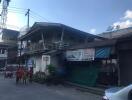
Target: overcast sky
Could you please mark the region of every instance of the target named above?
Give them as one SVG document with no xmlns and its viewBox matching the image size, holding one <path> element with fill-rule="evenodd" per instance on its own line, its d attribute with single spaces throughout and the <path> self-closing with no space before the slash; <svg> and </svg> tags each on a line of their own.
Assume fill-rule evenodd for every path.
<svg viewBox="0 0 132 100">
<path fill-rule="evenodd" d="M 30 24 L 31 26 L 34 22 L 35 21 L 47 21 L 61 23 L 68 25 L 81 30 L 95 34 L 100 33 L 106 31 L 107 27 L 111 25 L 117 26 L 115 25 L 120 25 L 121 28 L 124 28 L 132 26 L 132 0 L 11 0 L 10 6 L 9 7 L 8 20 L 7 24 L 13 25 L 18 27 L 18 29 L 24 27 L 27 23 L 27 17 L 25 17 L 24 12 L 25 14 L 26 10 L 21 10 L 21 11 L 14 8 L 12 7 L 22 8 L 26 9 L 29 8 L 33 11 L 40 15 L 44 17 L 45 18 L 41 18 L 35 15 L 35 13 L 31 13 L 31 17 Z"/>
</svg>

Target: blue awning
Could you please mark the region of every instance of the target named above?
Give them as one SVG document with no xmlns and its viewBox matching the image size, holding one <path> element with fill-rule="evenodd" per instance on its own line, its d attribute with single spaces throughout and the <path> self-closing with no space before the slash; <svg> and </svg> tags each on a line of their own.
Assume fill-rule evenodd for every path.
<svg viewBox="0 0 132 100">
<path fill-rule="evenodd" d="M 109 58 L 111 50 L 111 48 L 109 47 L 105 47 L 101 48 L 96 48 L 95 51 L 95 58 Z"/>
</svg>

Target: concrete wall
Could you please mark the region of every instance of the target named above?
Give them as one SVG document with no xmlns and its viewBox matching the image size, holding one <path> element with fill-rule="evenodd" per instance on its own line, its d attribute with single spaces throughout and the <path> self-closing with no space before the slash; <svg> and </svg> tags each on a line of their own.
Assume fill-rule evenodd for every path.
<svg viewBox="0 0 132 100">
<path fill-rule="evenodd" d="M 58 67 L 62 67 L 63 65 L 63 60 L 64 62 L 63 55 L 59 54 L 60 55 L 51 55 L 50 57 L 50 61 L 45 62 L 42 58 L 42 56 L 46 56 L 44 55 L 34 56 L 29 59 L 34 59 L 35 63 L 34 73 L 40 71 L 44 72 L 46 68 L 46 65 L 50 64 L 57 68 Z"/>
<path fill-rule="evenodd" d="M 43 70 L 42 69 L 42 57 L 40 56 L 36 56 L 35 59 L 35 64 L 36 64 L 35 68 L 35 72 Z"/>
</svg>

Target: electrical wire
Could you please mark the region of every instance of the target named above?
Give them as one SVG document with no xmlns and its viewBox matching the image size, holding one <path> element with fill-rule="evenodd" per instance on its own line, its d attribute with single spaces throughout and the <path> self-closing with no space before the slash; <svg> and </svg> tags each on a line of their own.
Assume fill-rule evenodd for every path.
<svg viewBox="0 0 132 100">
<path fill-rule="evenodd" d="M 25 14 L 25 12 L 22 12 L 14 10 L 8 9 L 8 12 L 17 13 L 21 14 Z"/>
<path fill-rule="evenodd" d="M 30 9 L 30 13 L 34 14 L 34 16 L 35 16 L 48 21 L 49 20 L 35 12 L 31 10 Z M 13 8 L 19 10 L 27 11 L 27 9 L 23 8 L 11 7 L 9 5 L 9 8 Z"/>
<path fill-rule="evenodd" d="M 33 16 L 37 19 L 46 20 L 48 22 L 50 21 L 46 18 L 31 10 L 30 11 L 30 15 L 31 13 L 30 17 L 32 15 Z M 22 12 L 24 12 L 22 14 L 26 12 L 28 10 L 24 8 L 11 7 L 9 7 L 10 10 L 17 11 L 16 13 L 19 12 L 17 13 Z"/>
<path fill-rule="evenodd" d="M 33 11 L 31 9 L 31 13 L 42 19 L 43 19 L 49 22 L 50 21 L 46 18 Z"/>
<path fill-rule="evenodd" d="M 24 12 L 26 11 L 15 9 L 8 8 L 8 10 L 18 11 L 23 12 Z"/>
<path fill-rule="evenodd" d="M 10 6 L 7 8 L 12 8 L 22 10 L 28 10 L 24 8 L 12 7 L 14 6 Z"/>
<path fill-rule="evenodd" d="M 45 21 L 34 16 L 30 15 L 31 18 L 36 21 Z"/>
</svg>

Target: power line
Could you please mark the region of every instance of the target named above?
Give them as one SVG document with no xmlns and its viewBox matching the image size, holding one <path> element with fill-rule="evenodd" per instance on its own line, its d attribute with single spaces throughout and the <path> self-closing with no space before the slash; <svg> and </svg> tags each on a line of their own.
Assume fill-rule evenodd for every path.
<svg viewBox="0 0 132 100">
<path fill-rule="evenodd" d="M 46 18 L 33 11 L 30 12 L 36 16 L 40 17 L 40 18 L 45 20 L 49 22 L 50 21 Z"/>
<path fill-rule="evenodd" d="M 34 16 L 30 15 L 31 18 L 37 21 L 45 21 L 41 19 Z"/>
<path fill-rule="evenodd" d="M 9 6 L 8 12 L 21 14 L 25 15 L 28 17 L 27 24 L 28 28 L 29 26 L 30 17 L 35 20 L 45 21 L 49 22 L 50 21 L 46 18 L 33 11 L 29 9 L 21 8 L 13 7 Z M 25 13 L 26 11 L 26 14 Z"/>
<path fill-rule="evenodd" d="M 37 18 L 44 20 L 46 20 L 48 22 L 50 21 L 46 18 L 31 10 L 30 9 L 30 13 Z M 8 7 L 12 10 L 23 12 L 25 12 L 29 9 L 15 7 L 10 6 Z"/>
<path fill-rule="evenodd" d="M 14 6 L 9 6 L 9 8 L 12 8 L 22 10 L 28 10 L 24 8 L 12 7 Z"/>
<path fill-rule="evenodd" d="M 35 12 L 31 10 L 30 11 L 31 13 L 41 18 L 42 19 L 44 19 L 48 21 L 48 19 L 42 16 Z M 28 9 L 23 8 L 11 7 L 8 8 L 14 8 L 14 9 L 26 11 Z"/>
<path fill-rule="evenodd" d="M 9 13 L 10 11 L 13 12 L 24 13 L 26 13 L 24 11 L 20 11 L 11 9 L 8 9 Z"/>
<path fill-rule="evenodd" d="M 42 18 L 35 15 L 31 13 L 31 17 L 32 15 L 37 21 L 37 19 L 43 21 L 45 21 L 50 22 L 47 20 Z"/>
<path fill-rule="evenodd" d="M 44 20 L 46 20 L 48 22 L 50 21 L 46 18 L 31 10 L 30 9 L 30 14 L 31 14 L 37 18 Z M 10 10 L 13 10 L 23 12 L 24 12 L 28 9 L 23 8 L 11 7 L 8 8 L 14 8 Z"/>
<path fill-rule="evenodd" d="M 9 10 L 8 11 L 8 12 L 20 14 L 24 14 L 22 15 L 26 14 L 24 12 L 20 12 Z"/>
<path fill-rule="evenodd" d="M 25 11 L 16 9 L 13 9 L 9 8 L 8 10 L 18 11 L 22 12 L 26 12 Z"/>
</svg>

